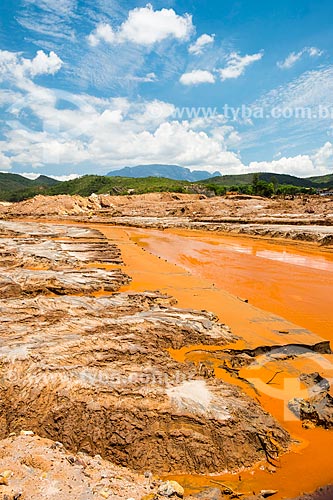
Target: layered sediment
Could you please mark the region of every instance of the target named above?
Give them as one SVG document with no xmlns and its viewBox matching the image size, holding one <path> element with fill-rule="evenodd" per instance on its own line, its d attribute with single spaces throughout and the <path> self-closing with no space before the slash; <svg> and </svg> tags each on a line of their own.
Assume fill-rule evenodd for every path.
<svg viewBox="0 0 333 500">
<path fill-rule="evenodd" d="M 211 313 L 177 308 L 173 298 L 158 292 L 133 293 L 120 291 L 109 296 L 87 297 L 96 292 L 115 292 L 130 279 L 119 268 L 105 267 L 122 263 L 119 249 L 103 237 L 99 231 L 65 225 L 51 226 L 3 221 L 0 225 L 0 243 L 3 267 L 0 288 L 1 339 L 0 352 L 1 401 L 0 408 L 0 438 L 26 427 L 42 435 L 62 442 L 69 450 L 101 455 L 119 465 L 142 471 L 147 469 L 158 472 L 203 473 L 249 467 L 262 460 L 274 460 L 289 447 L 290 438 L 287 432 L 257 403 L 236 387 L 205 373 L 193 363 L 177 363 L 167 351 L 193 345 L 224 346 L 232 344 L 237 337 Z"/>
<path fill-rule="evenodd" d="M 40 196 L 18 203 L 0 206 L 0 218 L 38 217 L 110 223 L 120 225 L 161 229 L 174 227 L 236 233 L 249 235 L 291 239 L 318 243 L 324 246 L 332 245 L 333 239 L 333 197 L 309 196 L 305 195 L 289 199 L 278 198 L 270 199 L 253 196 L 244 196 L 240 195 L 208 198 L 203 195 L 195 195 L 168 193 L 152 193 L 144 195 L 118 196 L 104 195 L 93 195 L 87 198 L 65 195 L 48 197 Z"/>
<path fill-rule="evenodd" d="M 168 297 L 158 294 L 132 294 L 120 293 L 108 298 L 69 297 L 0 301 L 2 324 L 0 332 L 2 340 L 0 351 L 2 384 L 0 414 L 1 428 L 11 432 L 28 427 L 61 442 L 70 449 L 84 451 L 91 454 L 99 453 L 116 463 L 137 470 L 170 471 L 199 473 L 235 470 L 269 457 L 273 460 L 289 446 L 289 435 L 261 407 L 235 387 L 215 378 L 204 379 L 193 364 L 178 365 L 165 350 L 193 344 L 223 345 L 235 340 L 228 328 L 218 323 L 215 317 L 209 313 L 178 309 L 172 306 Z"/>
</svg>

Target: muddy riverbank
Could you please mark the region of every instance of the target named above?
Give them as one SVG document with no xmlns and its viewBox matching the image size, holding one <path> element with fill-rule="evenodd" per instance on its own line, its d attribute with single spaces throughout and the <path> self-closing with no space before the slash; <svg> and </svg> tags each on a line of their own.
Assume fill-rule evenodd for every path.
<svg viewBox="0 0 333 500">
<path fill-rule="evenodd" d="M 314 242 L 323 246 L 331 246 L 333 241 L 333 197 L 301 196 L 291 199 L 276 198 L 272 199 L 239 195 L 208 198 L 202 195 L 192 195 L 169 193 L 152 193 L 144 195 L 118 196 L 102 195 L 93 195 L 87 198 L 65 195 L 48 197 L 40 196 L 22 202 L 9 204 L 0 204 L 0 218 L 34 217 L 61 220 L 71 219 L 77 221 L 99 223 L 146 228 L 182 228 L 274 238 L 284 238 L 300 241 Z"/>
<path fill-rule="evenodd" d="M 190 304 L 198 308 L 209 308 L 229 325 L 234 333 L 246 341 L 240 344 L 255 347 L 262 345 L 282 345 L 289 336 L 291 343 L 303 342 L 310 337 L 314 339 L 313 335 L 280 317 L 269 314 L 224 291 L 210 280 L 201 276 L 195 276 L 193 272 L 148 251 L 147 247 L 139 243 L 140 236 L 134 228 L 109 228 L 101 224 L 98 228 L 105 234 L 113 236 L 122 250 L 127 264 L 130 268 L 133 276 L 130 289 L 141 290 L 148 288 L 153 283 L 160 289 L 176 297 L 180 305 L 186 307 Z M 299 383 L 289 385 L 288 381 L 293 371 L 295 375 L 303 368 L 312 372 L 323 362 L 330 375 L 331 354 L 324 354 L 315 359 L 311 353 L 305 363 L 304 358 L 299 361 L 295 359 L 292 367 L 284 366 L 285 373 L 278 375 L 277 385 L 278 397 L 260 390 L 259 394 L 218 366 L 222 364 L 218 357 L 214 364 L 215 372 L 224 379 L 240 385 L 245 392 L 249 391 L 250 397 L 258 398 L 261 404 L 275 415 L 291 433 L 298 443 L 293 452 L 281 457 L 272 474 L 265 466 L 254 471 L 242 474 L 245 491 L 257 491 L 263 488 L 274 488 L 280 491 L 278 498 L 297 496 L 301 491 L 311 491 L 320 486 L 333 482 L 329 462 L 332 433 L 323 429 L 304 429 L 300 422 L 291 417 L 285 403 L 299 388 Z M 260 379 L 265 384 L 279 369 L 263 360 L 260 370 L 255 372 L 255 379 Z M 209 478 L 175 477 L 192 492 L 195 485 L 199 488 L 208 485 L 212 486 Z M 207 361 L 207 352 L 192 355 L 190 351 L 195 351 L 203 346 L 194 346 L 193 349 L 183 351 L 176 355 L 180 361 L 188 353 L 196 363 Z M 235 488 L 239 487 L 238 477 L 223 475 L 220 480 Z M 294 478 L 302 475 L 302 484 L 295 482 Z M 303 471 L 307 469 L 312 470 L 311 476 L 304 475 Z M 208 361 L 212 361 L 212 357 L 208 354 Z M 328 302 L 330 297 L 325 297 Z"/>
<path fill-rule="evenodd" d="M 2 298 L 2 309 L 14 331 L 4 329 L 4 339 L 7 335 L 8 346 L 3 345 L 3 362 L 8 364 L 15 339 L 15 364 L 4 378 L 6 393 L 15 402 L 15 411 L 6 404 L 2 415 L 4 429 L 18 431 L 30 423 L 45 431 L 48 437 L 61 440 L 69 447 L 93 453 L 99 452 L 121 465 L 142 470 L 163 470 L 169 474 L 166 478 L 177 479 L 185 487 L 185 495 L 195 495 L 206 488 L 226 484 L 232 490 L 248 495 L 262 490 L 278 490 L 274 498 L 289 498 L 331 482 L 330 451 L 333 448 L 333 432 L 308 420 L 305 427 L 287 405 L 295 397 L 306 399 L 309 394 L 299 376 L 316 371 L 331 378 L 330 365 L 333 362 L 327 333 L 274 314 L 268 300 L 266 311 L 248 302 L 241 287 L 231 293 L 209 275 L 199 275 L 194 269 L 203 268 L 200 260 L 191 269 L 174 260 L 175 248 L 181 247 L 186 254 L 181 234 L 174 236 L 173 255 L 166 243 L 160 244 L 167 233 L 148 232 L 146 235 L 136 229 L 89 224 L 88 232 L 73 231 L 70 224 L 49 230 L 3 223 L 3 244 L 5 239 L 20 240 L 17 244 L 11 242 L 11 252 L 15 258 L 3 273 L 7 278 L 2 290 L 8 290 L 9 282 L 13 284 L 13 298 Z M 93 285 L 83 293 L 92 297 L 77 297 L 77 289 L 73 289 L 73 276 L 66 276 L 64 287 L 64 267 L 82 273 L 82 279 L 89 284 L 86 272 L 111 273 L 114 287 L 118 283 L 118 295 L 103 289 L 94 275 Z M 117 434 L 112 429 L 104 437 L 105 417 L 116 402 L 121 417 L 121 407 L 135 419 L 128 419 Z M 175 376 L 167 386 L 158 383 L 152 385 L 149 375 L 167 373 L 169 377 L 180 371 L 186 380 L 179 381 Z M 122 389 L 109 385 L 99 378 L 102 372 L 109 377 L 111 368 L 122 374 Z M 314 268 L 329 266 L 329 260 L 307 255 Z M 36 286 L 36 274 L 34 274 L 32 299 L 29 295 L 31 271 L 40 275 L 42 286 Z M 144 392 L 141 375 L 149 376 L 149 395 Z M 29 376 L 42 381 L 39 395 Z M 138 423 L 148 417 L 144 439 Z M 50 349 L 49 339 L 63 346 L 61 351 Z M 20 242 L 29 245 L 29 253 L 20 254 Z M 82 407 L 79 427 L 73 415 Z M 221 415 L 232 414 L 232 428 Z M 48 332 L 48 348 L 43 347 L 43 337 Z M 118 435 L 116 442 L 108 443 L 109 437 Z M 242 457 L 239 456 L 239 439 L 242 440 Z M 22 327 L 31 331 L 33 336 L 24 334 Z M 137 385 L 131 375 L 140 374 Z M 170 477 L 170 472 L 187 472 Z M 295 482 L 295 477 L 302 477 L 302 484 Z M 61 386 L 61 402 L 56 395 Z M 228 255 L 229 268 L 235 267 Z M 253 429 L 253 421 L 258 423 L 258 429 Z M 215 474 L 229 468 L 229 473 Z M 38 406 L 29 405 L 34 398 Z M 214 472 L 214 478 L 203 473 Z M 215 278 L 219 271 L 211 269 Z M 205 248 L 205 257 L 212 251 Z M 50 279 L 57 288 L 51 289 Z M 311 470 L 311 476 L 301 471 Z M 14 379 L 16 390 L 11 385 Z"/>
</svg>

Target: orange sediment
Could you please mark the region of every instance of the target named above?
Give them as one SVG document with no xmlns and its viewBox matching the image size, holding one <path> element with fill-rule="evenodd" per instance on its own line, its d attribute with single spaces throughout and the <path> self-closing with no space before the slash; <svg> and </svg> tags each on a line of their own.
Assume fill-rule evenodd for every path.
<svg viewBox="0 0 333 500">
<path fill-rule="evenodd" d="M 157 290 L 174 296 L 181 308 L 204 309 L 214 312 L 221 321 L 229 325 L 234 334 L 244 339 L 229 347 L 233 349 L 253 348 L 264 345 L 316 342 L 325 339 L 333 341 L 332 289 L 333 279 L 333 253 L 321 250 L 316 246 L 290 242 L 258 239 L 209 233 L 201 231 L 171 230 L 162 231 L 109 226 L 104 224 L 88 224 L 91 228 L 96 228 L 120 248 L 124 262 L 123 271 L 134 279 L 121 290 L 134 291 Z M 232 376 L 219 366 L 223 363 L 214 353 L 219 347 L 191 346 L 170 353 L 180 362 L 190 360 L 197 362 L 208 361 L 213 363 L 216 375 L 227 382 L 238 385 L 281 422 L 293 437 L 294 443 L 290 452 L 282 456 L 273 468 L 266 463 L 259 464 L 251 470 L 241 471 L 237 474 L 222 473 L 218 476 L 172 476 L 185 487 L 187 495 L 206 487 L 216 487 L 223 483 L 239 493 L 256 493 L 262 489 L 277 489 L 274 499 L 290 498 L 333 482 L 332 456 L 333 442 L 333 432 L 322 429 L 304 429 L 286 408 L 287 399 L 303 394 L 304 390 L 292 373 L 277 374 L 273 388 L 283 392 L 283 398 L 274 396 L 274 391 L 254 391 L 250 385 Z M 253 374 L 258 383 L 266 384 L 275 372 L 274 363 L 268 363 Z M 323 373 L 323 367 L 314 359 L 306 362 L 312 363 L 311 370 Z M 252 376 L 245 367 L 239 374 L 245 378 Z M 332 355 L 322 355 L 322 360 L 332 363 Z M 106 266 L 99 267 L 114 269 L 114 265 Z M 299 365 L 304 361 L 296 360 Z M 104 295 L 103 291 L 95 295 Z"/>
<path fill-rule="evenodd" d="M 132 277 L 133 281 L 123 289 L 139 291 L 157 289 L 176 297 L 179 307 L 210 310 L 231 327 L 233 333 L 242 337 L 232 348 L 254 347 L 264 345 L 289 343 L 324 339 L 333 340 L 333 319 L 331 311 L 331 297 L 333 273 L 333 254 L 322 252 L 317 248 L 242 238 L 178 230 L 161 231 L 126 228 L 92 224 L 120 247 L 125 264 L 124 271 Z M 304 390 L 291 374 L 278 374 L 271 388 L 283 391 L 283 398 L 262 392 L 256 393 L 251 386 L 233 377 L 220 367 L 221 361 L 211 351 L 216 351 L 217 347 L 191 346 L 171 353 L 180 362 L 190 359 L 195 362 L 208 360 L 214 364 L 215 374 L 227 382 L 239 385 L 252 397 L 257 399 L 263 407 L 278 419 L 291 434 L 294 440 L 292 450 L 281 457 L 274 468 L 265 464 L 260 464 L 249 471 L 241 471 L 237 474 L 222 474 L 218 476 L 180 476 L 172 477 L 182 483 L 188 494 L 206 486 L 213 487 L 223 483 L 238 492 L 249 493 L 263 489 L 275 489 L 280 492 L 273 498 L 290 498 L 299 494 L 333 482 L 333 471 L 331 465 L 331 451 L 333 447 L 333 432 L 322 429 L 304 429 L 286 408 L 286 399 L 303 394 Z M 265 385 L 274 371 L 274 365 L 268 365 L 256 371 L 255 377 Z M 313 371 L 323 372 L 313 359 Z M 195 255 L 189 255 L 193 241 L 196 248 Z M 199 251 L 201 244 L 213 246 Z M 237 296 L 249 299 L 250 304 L 240 300 Z M 231 245 L 241 245 L 240 251 L 233 249 Z M 331 363 L 331 355 L 324 355 L 327 361 Z M 244 368 L 241 376 L 250 376 Z M 213 251 L 218 246 L 219 258 Z M 284 332 L 289 332 L 287 340 Z"/>
</svg>

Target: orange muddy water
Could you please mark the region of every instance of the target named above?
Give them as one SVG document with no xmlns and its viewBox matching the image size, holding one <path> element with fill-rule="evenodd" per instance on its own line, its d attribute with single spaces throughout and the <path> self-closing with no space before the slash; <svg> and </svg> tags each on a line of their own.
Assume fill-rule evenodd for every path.
<svg viewBox="0 0 333 500">
<path fill-rule="evenodd" d="M 292 342 L 294 337 L 300 342 L 316 335 L 329 340 L 333 340 L 332 292 L 333 288 L 333 254 L 314 246 L 221 235 L 181 230 L 168 230 L 164 231 L 96 226 L 120 246 L 126 265 L 124 269 L 134 278 L 128 289 L 135 290 L 159 289 L 176 297 L 180 307 L 187 307 L 211 310 L 237 334 L 245 339 L 236 343 L 237 347 Z M 234 378 L 218 366 L 222 364 L 211 352 L 214 348 L 202 346 L 194 346 L 170 353 L 180 362 L 210 360 L 214 365 L 216 375 L 227 382 L 239 385 L 252 397 L 257 398 L 265 409 L 274 415 L 292 435 L 294 444 L 290 452 L 281 457 L 273 468 L 266 463 L 260 464 L 249 471 L 241 471 L 237 474 L 223 473 L 219 476 L 172 476 L 185 487 L 187 493 L 197 492 L 204 487 L 215 487 L 224 483 L 238 493 L 258 492 L 262 489 L 277 489 L 274 499 L 291 498 L 303 492 L 310 492 L 319 487 L 333 482 L 332 452 L 333 448 L 333 431 L 321 429 L 304 429 L 286 408 L 287 401 L 296 396 L 304 396 L 304 389 L 292 373 L 278 375 L 272 390 L 255 392 L 250 386 Z M 333 378 L 333 363 L 332 354 L 303 360 L 311 370 Z M 259 385 L 264 386 L 275 371 L 274 365 L 266 365 L 255 373 Z M 288 342 L 281 332 L 289 331 Z M 238 297 L 249 299 L 249 304 L 242 301 Z"/>
<path fill-rule="evenodd" d="M 125 264 L 123 270 L 134 279 L 124 290 L 159 290 L 176 297 L 179 307 L 210 310 L 215 313 L 221 321 L 228 324 L 234 333 L 242 338 L 232 348 L 254 347 L 264 345 L 316 342 L 325 339 L 333 341 L 333 293 L 333 252 L 321 250 L 315 246 L 193 231 L 171 230 L 162 231 L 88 224 L 98 229 L 120 247 Z M 195 362 L 208 361 L 213 363 L 216 375 L 229 383 L 237 384 L 252 397 L 257 399 L 264 408 L 277 418 L 293 437 L 294 443 L 290 452 L 281 457 L 274 468 L 266 463 L 259 464 L 251 470 L 211 476 L 182 476 L 172 477 L 183 485 L 187 494 L 196 492 L 205 487 L 217 487 L 223 483 L 234 491 L 247 494 L 265 489 L 275 489 L 279 492 L 273 499 L 291 498 L 303 492 L 310 492 L 321 486 L 333 483 L 332 451 L 333 447 L 333 431 L 321 429 L 304 429 L 285 406 L 288 400 L 296 396 L 304 396 L 304 389 L 290 369 L 276 377 L 272 386 L 266 384 L 277 369 L 272 362 L 264 364 L 253 374 L 245 372 L 239 373 L 245 378 L 254 378 L 257 391 L 220 368 L 221 362 L 213 352 L 226 347 L 192 346 L 170 354 L 181 363 L 190 360 Z M 333 380 L 333 355 L 321 355 L 295 361 L 295 365 L 305 363 L 309 371 L 317 371 Z"/>
<path fill-rule="evenodd" d="M 170 230 L 145 232 L 136 236 L 136 241 L 152 253 L 184 268 L 197 276 L 206 278 L 222 289 L 246 299 L 255 306 L 277 314 L 326 338 L 333 341 L 333 252 L 324 252 L 314 246 L 244 237 L 212 234 L 206 232 Z"/>
</svg>

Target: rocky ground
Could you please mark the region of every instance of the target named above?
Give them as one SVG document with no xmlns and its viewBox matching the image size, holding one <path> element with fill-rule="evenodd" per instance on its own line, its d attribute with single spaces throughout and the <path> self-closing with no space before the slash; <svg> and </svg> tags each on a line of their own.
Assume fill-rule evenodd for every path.
<svg viewBox="0 0 333 500">
<path fill-rule="evenodd" d="M 241 498 L 245 500 L 262 500 L 266 498 L 274 498 L 277 490 L 262 490 L 256 494 L 240 493 L 234 491 L 225 486 L 206 488 L 196 495 L 186 496 L 182 487 L 175 481 L 162 481 L 148 470 L 143 474 L 137 474 L 124 467 L 120 467 L 103 458 L 99 455 L 90 456 L 82 452 L 75 453 L 69 452 L 61 442 L 40 437 L 29 430 L 22 430 L 19 434 L 12 433 L 7 438 L 0 441 L 0 500 L 161 500 L 183 498 L 187 500 L 231 500 L 235 498 Z M 327 486 L 312 494 L 306 495 L 293 500 L 332 500 L 333 487 Z"/>
<path fill-rule="evenodd" d="M 262 490 L 256 494 L 239 493 L 222 486 L 206 488 L 201 492 L 193 496 L 185 496 L 183 488 L 174 481 L 161 481 L 148 470 L 143 474 L 138 474 L 103 459 L 100 455 L 90 456 L 82 452 L 72 453 L 67 450 L 61 442 L 40 437 L 31 431 L 23 430 L 17 434 L 13 433 L 8 437 L 0 442 L 0 500 L 154 500 L 161 500 L 183 498 L 187 500 L 231 500 L 236 497 L 245 500 L 262 500 L 266 498 L 273 498 L 277 490 Z M 332 500 L 333 487 L 327 486 L 310 495 L 306 495 L 293 500 Z"/>
<path fill-rule="evenodd" d="M 127 196 L 93 195 L 88 198 L 65 195 L 49 197 L 39 196 L 23 202 L 10 204 L 0 204 L 0 217 L 4 218 L 21 217 L 70 218 L 75 220 L 103 222 L 141 227 L 155 227 L 160 228 L 175 227 L 230 232 L 269 237 L 284 237 L 301 240 L 318 242 L 323 245 L 331 245 L 333 241 L 333 197 L 309 196 L 301 196 L 294 199 L 270 199 L 238 195 L 232 196 L 207 198 L 203 195 L 192 195 L 165 193 L 152 193 L 153 194 Z"/>
<path fill-rule="evenodd" d="M 6 439 L 9 433 L 29 429 L 63 444 L 72 453 L 82 452 L 101 455 L 119 466 L 126 466 L 133 470 L 157 472 L 204 473 L 250 466 L 262 460 L 273 460 L 289 448 L 290 438 L 287 432 L 253 400 L 238 389 L 200 370 L 192 363 L 178 364 L 166 351 L 193 344 L 224 345 L 235 342 L 234 335 L 209 312 L 177 309 L 174 299 L 156 292 L 136 293 L 120 292 L 110 296 L 88 297 L 95 290 L 118 290 L 129 278 L 119 269 L 99 269 L 91 266 L 122 262 L 119 250 L 102 237 L 98 231 L 62 226 L 51 227 L 34 223 L 18 223 L 5 221 L 0 224 L 0 242 L 3 268 L 1 272 L 0 301 L 0 362 L 1 400 L 0 409 L 2 463 L 3 498 L 93 498 L 96 494 L 105 498 L 132 498 L 126 488 L 126 477 L 130 477 L 136 498 L 141 498 L 150 486 L 143 482 L 133 485 L 133 477 L 126 471 L 123 497 L 119 493 L 114 479 L 110 490 L 110 470 L 94 479 L 82 463 L 96 467 L 101 459 L 91 459 L 60 457 L 63 450 L 40 440 L 24 436 Z M 81 259 L 80 245 L 89 250 Z"/>
<path fill-rule="evenodd" d="M 145 478 L 104 460 L 98 455 L 91 457 L 83 453 L 74 454 L 67 452 L 62 443 L 39 437 L 28 431 L 23 431 L 22 434 L 14 435 L 0 442 L 0 500 L 67 500 L 71 499 L 80 500 L 101 499 L 117 500 L 140 499 L 151 493 L 153 490 L 157 491 L 157 483 L 151 475 Z"/>
</svg>

